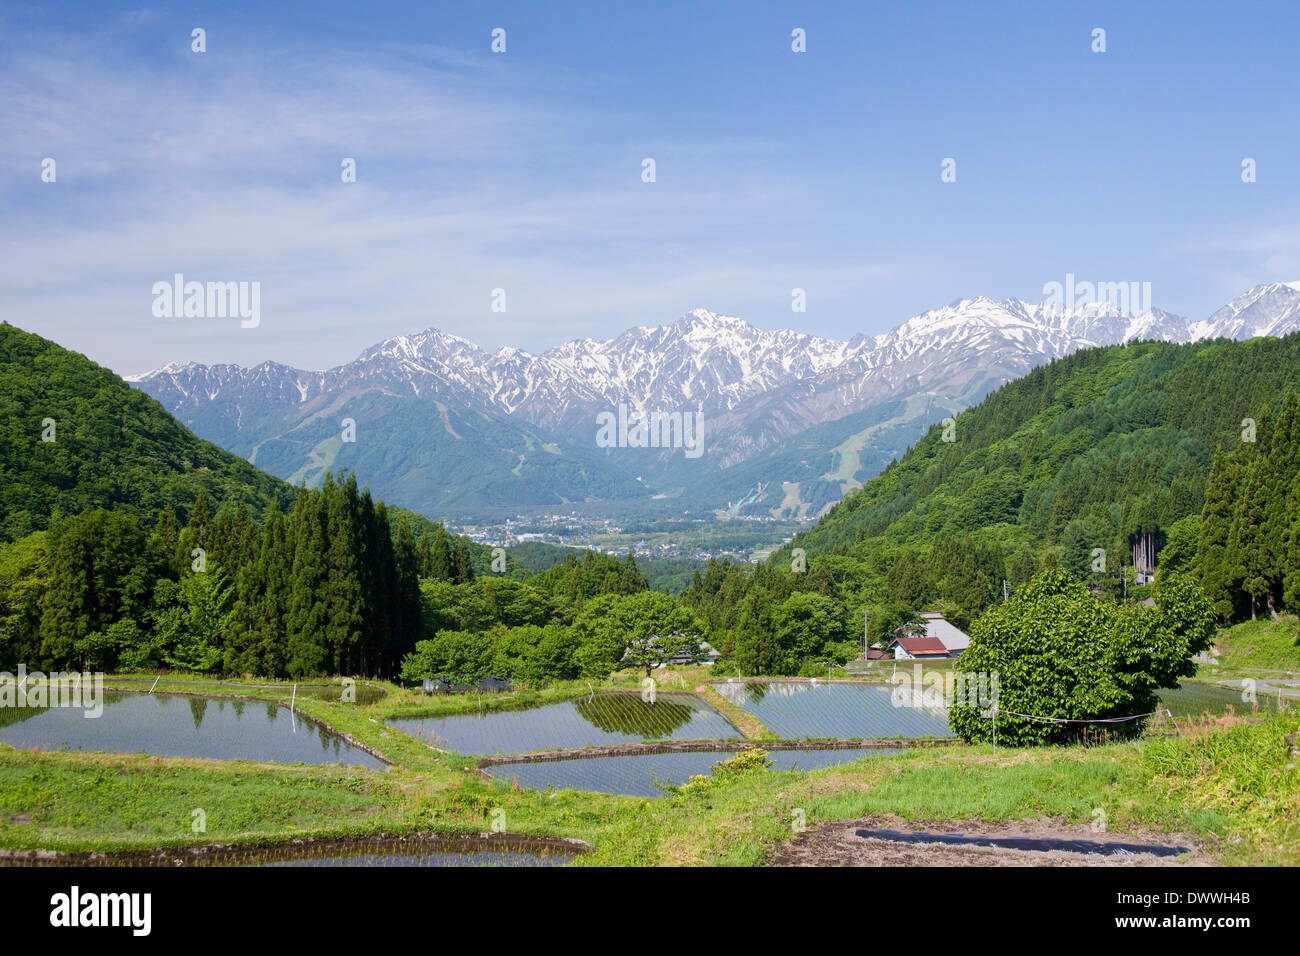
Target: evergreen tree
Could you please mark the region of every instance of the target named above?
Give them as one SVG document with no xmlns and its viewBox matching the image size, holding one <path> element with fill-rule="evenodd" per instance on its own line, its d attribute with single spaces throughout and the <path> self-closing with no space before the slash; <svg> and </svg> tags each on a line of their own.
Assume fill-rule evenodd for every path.
<svg viewBox="0 0 1300 956">
<path fill-rule="evenodd" d="M 289 522 L 279 510 L 271 511 L 266 523 L 259 558 L 260 567 L 256 576 L 262 583 L 263 589 L 254 624 L 255 640 L 251 658 L 246 666 L 252 673 L 280 677 L 287 676 L 288 624 L 294 554 L 291 546 Z M 250 595 L 250 601 L 257 595 Z"/>
<path fill-rule="evenodd" d="M 1202 510 L 1198 544 L 1194 567 L 1204 593 L 1211 602 L 1216 615 L 1225 620 L 1232 616 L 1235 606 L 1234 596 L 1237 579 L 1233 570 L 1236 563 L 1231 554 L 1234 520 L 1242 471 L 1239 461 L 1220 450 L 1215 456 L 1206 488 L 1204 506 Z"/>
<path fill-rule="evenodd" d="M 180 543 L 180 528 L 174 507 L 168 506 L 159 510 L 152 535 L 151 533 L 148 547 L 162 571 L 172 577 L 179 577 L 182 567 L 176 560 Z"/>
<path fill-rule="evenodd" d="M 361 638 L 363 598 L 360 569 L 362 547 L 358 518 L 360 507 L 355 479 L 351 473 L 340 487 L 327 472 L 322 485 L 322 493 L 328 549 L 327 569 L 323 592 L 326 613 L 325 640 L 330 650 L 330 666 L 333 673 L 348 674 L 353 672 L 353 663 Z"/>
<path fill-rule="evenodd" d="M 231 572 L 250 564 L 254 561 L 259 537 L 259 532 L 246 505 L 241 502 L 235 505 L 225 504 L 219 509 L 211 527 L 209 560 Z"/>
<path fill-rule="evenodd" d="M 1277 601 L 1284 598 L 1284 578 L 1287 567 L 1291 525 L 1295 512 L 1291 492 L 1300 470 L 1300 405 L 1296 392 L 1289 390 L 1284 397 L 1279 415 L 1269 434 L 1269 443 L 1262 480 L 1263 518 L 1263 531 L 1260 542 L 1261 558 L 1268 568 L 1266 579 L 1268 583 L 1267 601 L 1272 617 L 1277 618 Z"/>
<path fill-rule="evenodd" d="M 1241 588 L 1249 598 L 1251 619 L 1255 619 L 1259 600 L 1269 597 L 1278 567 L 1268 549 L 1269 538 L 1267 525 L 1269 484 L 1267 456 L 1255 455 L 1246 468 L 1237 505 L 1233 517 L 1233 525 L 1229 541 L 1229 548 L 1234 574 L 1241 583 Z"/>
<path fill-rule="evenodd" d="M 120 618 L 142 619 L 157 570 L 147 564 L 147 535 L 138 518 L 133 515 L 100 509 L 64 519 L 51 530 L 48 586 L 41 600 L 41 652 L 46 666 L 82 665 L 77 654 L 77 645 L 93 633 L 105 631 Z"/>
<path fill-rule="evenodd" d="M 371 494 L 367 487 L 361 495 L 359 520 L 362 542 L 362 559 L 359 567 L 364 604 L 360 653 L 360 673 L 377 673 L 390 638 L 392 611 L 385 545 Z"/>
<path fill-rule="evenodd" d="M 452 576 L 455 583 L 464 584 L 474 580 L 474 575 L 469 550 L 463 537 L 458 536 L 455 540 L 455 544 L 452 553 Z"/>
<path fill-rule="evenodd" d="M 442 525 L 439 523 L 434 533 L 431 549 L 431 558 L 430 569 L 427 576 L 438 581 L 454 581 L 454 576 L 452 554 L 452 544 L 451 537 Z"/>
<path fill-rule="evenodd" d="M 1292 611 L 1300 610 L 1300 474 L 1296 474 L 1288 494 L 1289 512 L 1290 516 L 1289 527 L 1285 541 L 1281 571 L 1284 584 L 1284 601 Z"/>
<path fill-rule="evenodd" d="M 428 534 L 420 536 L 419 547 L 419 577 L 428 578 L 433 576 L 433 568 L 434 564 L 432 536 Z"/>
<path fill-rule="evenodd" d="M 0 543 L 0 669 L 14 673 L 19 663 L 32 663 L 39 661 L 41 609 L 42 599 L 49 587 L 49 533 L 39 530 L 7 546 Z"/>
<path fill-rule="evenodd" d="M 293 557 L 287 606 L 286 673 L 294 677 L 321 675 L 329 660 L 329 646 L 327 640 L 328 606 L 325 596 L 328 573 L 328 549 L 326 516 L 322 512 L 321 495 L 302 487 L 291 518 L 290 539 Z"/>
<path fill-rule="evenodd" d="M 388 643 L 388 666 L 394 667 L 401 656 L 410 651 L 422 636 L 421 600 L 418 577 L 418 561 L 413 534 L 406 516 L 402 515 L 397 523 L 396 536 L 389 565 L 393 570 L 396 599 L 392 621 L 391 637 Z"/>
<path fill-rule="evenodd" d="M 213 518 L 206 489 L 201 489 L 191 511 L 189 520 L 180 535 L 174 565 L 183 572 L 194 567 L 201 557 L 200 567 L 205 565 L 211 546 L 209 531 Z M 197 556 L 194 549 L 198 549 L 203 553 Z"/>
<path fill-rule="evenodd" d="M 747 593 L 739 610 L 739 615 L 733 636 L 734 647 L 733 659 L 741 675 L 756 676 L 772 673 L 778 657 L 779 650 L 776 645 L 772 615 L 772 608 L 768 593 L 763 588 L 753 588 Z"/>
</svg>

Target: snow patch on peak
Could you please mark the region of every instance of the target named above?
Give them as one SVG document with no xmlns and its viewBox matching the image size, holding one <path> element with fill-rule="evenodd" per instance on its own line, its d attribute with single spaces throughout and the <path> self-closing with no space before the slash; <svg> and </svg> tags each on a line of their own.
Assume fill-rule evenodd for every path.
<svg viewBox="0 0 1300 956">
<path fill-rule="evenodd" d="M 746 321 L 738 317 L 713 312 L 703 308 L 695 308 L 684 314 L 675 325 L 686 327 L 708 326 L 718 328 L 738 328 L 747 329 L 754 328 Z"/>
</svg>

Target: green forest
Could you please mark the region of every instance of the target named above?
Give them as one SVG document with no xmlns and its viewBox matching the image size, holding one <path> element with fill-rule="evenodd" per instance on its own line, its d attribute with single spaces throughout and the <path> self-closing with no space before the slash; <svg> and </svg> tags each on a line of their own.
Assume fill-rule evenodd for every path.
<svg viewBox="0 0 1300 956">
<path fill-rule="evenodd" d="M 6 323 L 0 323 L 0 541 L 14 541 L 34 531 L 47 529 L 60 518 L 102 508 L 150 519 L 163 507 L 189 509 L 203 490 L 212 501 L 242 503 L 258 516 L 274 505 L 286 510 L 294 501 L 292 487 L 188 431 L 157 402 L 83 356 Z"/>
<path fill-rule="evenodd" d="M 933 607 L 966 624 L 1003 596 L 1002 581 L 1012 593 L 1046 567 L 1064 567 L 1083 582 L 1116 599 L 1147 595 L 1133 584 L 1133 546 L 1143 539 L 1154 541 L 1160 569 L 1194 571 L 1226 624 L 1269 606 L 1276 611 L 1300 603 L 1300 553 L 1296 549 L 1300 508 L 1296 391 L 1300 389 L 1300 336 L 1217 342 L 1178 346 L 1150 342 L 1083 351 L 1036 369 L 957 417 L 951 442 L 938 425 L 900 460 L 840 502 L 819 523 L 772 558 L 789 563 L 796 547 L 805 550 L 810 568 L 828 563 L 837 580 L 855 582 L 863 604 Z"/>
</svg>

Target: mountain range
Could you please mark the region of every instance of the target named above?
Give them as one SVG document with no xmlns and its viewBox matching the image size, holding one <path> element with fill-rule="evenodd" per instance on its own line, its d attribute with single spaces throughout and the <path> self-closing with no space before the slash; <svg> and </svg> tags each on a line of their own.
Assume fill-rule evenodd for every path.
<svg viewBox="0 0 1300 956">
<path fill-rule="evenodd" d="M 269 362 L 253 367 L 175 363 L 127 380 L 157 399 L 197 434 L 290 481 L 314 483 L 327 468 L 355 470 L 384 499 L 431 516 L 454 518 L 496 508 L 551 507 L 580 502 L 659 504 L 669 513 L 768 515 L 785 518 L 812 518 L 895 459 L 930 426 L 1040 365 L 1085 348 L 1147 340 L 1175 342 L 1282 335 L 1300 328 L 1300 282 L 1257 286 L 1197 323 L 1154 308 L 1134 315 L 1102 301 L 1069 307 L 1016 300 L 962 299 L 913 317 L 887 333 L 839 341 L 788 330 L 764 331 L 741 319 L 696 308 L 668 326 L 632 328 L 613 338 L 572 340 L 536 355 L 510 346 L 491 353 L 462 338 L 434 329 L 381 341 L 347 364 L 317 372 Z M 621 409 L 630 421 L 655 414 L 696 413 L 704 425 L 703 454 L 694 458 L 673 447 L 601 447 L 596 416 Z"/>
</svg>

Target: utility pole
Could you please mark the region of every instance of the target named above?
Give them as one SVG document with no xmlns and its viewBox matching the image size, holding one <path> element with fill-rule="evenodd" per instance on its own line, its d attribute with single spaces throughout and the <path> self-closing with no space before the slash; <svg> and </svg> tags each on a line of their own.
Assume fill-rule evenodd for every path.
<svg viewBox="0 0 1300 956">
<path fill-rule="evenodd" d="M 1004 604 L 1008 599 L 1008 586 L 1007 581 L 1006 579 L 1003 580 Z"/>
<path fill-rule="evenodd" d="M 868 646 L 868 629 L 869 609 L 864 609 L 864 629 L 863 652 L 863 661 L 867 660 Z"/>
</svg>

